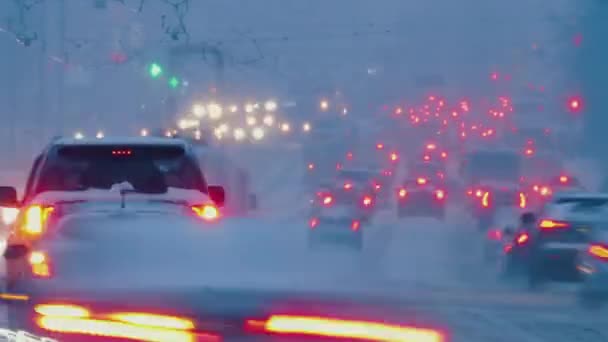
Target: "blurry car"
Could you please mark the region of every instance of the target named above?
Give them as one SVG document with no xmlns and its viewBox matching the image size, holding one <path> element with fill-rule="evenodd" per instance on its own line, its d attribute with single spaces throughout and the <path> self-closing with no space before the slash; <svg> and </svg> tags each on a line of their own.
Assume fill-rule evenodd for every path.
<svg viewBox="0 0 608 342">
<path fill-rule="evenodd" d="M 537 223 L 535 228 L 518 232 L 514 238 L 515 242 L 509 252 L 508 257 L 513 268 L 524 270 L 530 285 L 533 289 L 548 281 L 577 282 L 581 280 L 581 273 L 577 268 L 580 252 L 586 250 L 593 239 L 593 231 L 602 229 L 604 224 L 608 206 L 608 195 L 591 193 L 569 193 L 565 194 L 557 194 L 540 212 Z"/>
<path fill-rule="evenodd" d="M 397 216 L 400 218 L 409 217 L 432 217 L 443 220 L 445 216 L 447 196 L 446 190 L 439 185 L 432 182 L 429 178 L 419 177 L 418 178 L 405 180 L 397 190 Z"/>
<path fill-rule="evenodd" d="M 267 341 L 286 341 L 367 340 L 384 341 L 405 340 L 445 342 L 447 338 L 443 330 L 425 325 L 390 310 L 374 307 L 371 301 L 356 301 L 336 291 L 327 293 L 303 292 L 290 288 L 264 287 L 245 285 L 248 279 L 240 267 L 233 269 L 224 261 L 232 252 L 221 246 L 226 231 L 201 227 L 198 218 L 171 211 L 173 207 L 159 206 L 154 209 L 116 208 L 99 211 L 80 211 L 64 216 L 53 235 L 36 246 L 13 245 L 4 255 L 8 260 L 27 258 L 29 271 L 10 296 L 6 296 L 9 328 L 52 338 L 65 342 L 116 341 Z M 388 317 L 392 323 L 381 323 Z"/>
<path fill-rule="evenodd" d="M 320 204 L 314 207 L 310 214 L 309 223 L 308 241 L 309 247 L 315 248 L 318 244 L 327 242 L 342 243 L 351 246 L 359 251 L 363 246 L 363 235 L 362 230 L 364 225 L 368 224 L 369 219 L 360 209 L 359 204 L 350 202 L 341 202 L 328 195 L 324 195 L 320 200 Z"/>
<path fill-rule="evenodd" d="M 83 203 L 125 207 L 127 203 L 164 203 L 169 206 L 178 205 L 189 215 L 194 213 L 204 221 L 212 222 L 219 219 L 225 196 L 221 186 L 208 186 L 195 158 L 186 142 L 180 140 L 152 138 L 120 139 L 96 139 L 91 141 L 83 140 L 61 139 L 54 141 L 36 160 L 28 179 L 23 200 L 18 202 L 14 188 L 0 186 L 0 205 L 20 207 L 20 212 L 11 228 L 6 246 L 23 245 L 30 247 L 52 234 L 54 224 L 64 215 L 73 211 Z M 7 263 L 7 277 L 9 288 L 18 277 L 24 264 L 13 259 Z"/>
<path fill-rule="evenodd" d="M 367 168 L 342 169 L 337 172 L 335 179 L 335 191 L 337 196 L 341 202 L 346 201 L 363 204 L 361 209 L 369 213 L 376 210 L 381 205 L 385 205 L 387 201 L 386 194 L 388 191 L 387 186 L 380 170 Z"/>
<path fill-rule="evenodd" d="M 513 208 L 506 207 L 498 210 L 494 218 L 494 222 L 492 224 L 486 231 L 486 239 L 484 240 L 483 251 L 483 257 L 486 262 L 492 263 L 498 261 L 505 253 L 514 236 L 518 226 L 519 212 Z"/>
</svg>

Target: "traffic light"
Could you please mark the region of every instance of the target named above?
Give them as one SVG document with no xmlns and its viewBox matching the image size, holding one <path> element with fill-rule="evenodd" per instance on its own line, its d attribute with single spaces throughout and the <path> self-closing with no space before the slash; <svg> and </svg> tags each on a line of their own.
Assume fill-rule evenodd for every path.
<svg viewBox="0 0 608 342">
<path fill-rule="evenodd" d="M 157 63 L 153 63 L 149 65 L 148 70 L 149 73 L 152 78 L 156 78 L 160 77 L 163 73 L 163 68 Z"/>
<path fill-rule="evenodd" d="M 168 83 L 170 87 L 174 89 L 178 87 L 180 84 L 180 80 L 176 77 L 174 76 L 170 78 Z"/>
</svg>

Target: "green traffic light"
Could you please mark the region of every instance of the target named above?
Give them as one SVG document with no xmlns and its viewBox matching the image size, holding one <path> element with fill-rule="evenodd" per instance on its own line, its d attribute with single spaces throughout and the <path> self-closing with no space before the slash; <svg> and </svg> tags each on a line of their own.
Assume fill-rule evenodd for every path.
<svg viewBox="0 0 608 342">
<path fill-rule="evenodd" d="M 163 71 L 162 67 L 158 64 L 157 63 L 153 63 L 149 66 L 149 70 L 148 70 L 151 77 L 156 78 L 157 78 L 162 75 Z"/>
<path fill-rule="evenodd" d="M 169 86 L 172 88 L 177 88 L 179 86 L 180 82 L 178 78 L 174 76 L 170 78 L 169 82 Z"/>
</svg>

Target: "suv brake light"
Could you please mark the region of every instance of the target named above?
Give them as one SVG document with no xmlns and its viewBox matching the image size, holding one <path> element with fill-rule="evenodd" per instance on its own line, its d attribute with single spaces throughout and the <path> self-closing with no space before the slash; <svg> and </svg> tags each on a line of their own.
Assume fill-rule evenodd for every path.
<svg viewBox="0 0 608 342">
<path fill-rule="evenodd" d="M 27 235 L 33 236 L 37 236 L 42 234 L 49 217 L 54 210 L 54 208 L 50 206 L 32 205 L 25 209 L 22 223 L 20 226 L 20 230 Z"/>
<path fill-rule="evenodd" d="M 567 228 L 570 226 L 568 222 L 551 220 L 552 219 L 542 219 L 539 224 L 539 228 L 544 229 L 552 229 Z"/>
</svg>

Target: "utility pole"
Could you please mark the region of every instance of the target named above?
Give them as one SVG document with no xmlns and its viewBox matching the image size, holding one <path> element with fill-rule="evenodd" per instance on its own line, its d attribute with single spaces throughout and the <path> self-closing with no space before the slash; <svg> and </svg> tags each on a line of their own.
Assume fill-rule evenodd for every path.
<svg viewBox="0 0 608 342">
<path fill-rule="evenodd" d="M 65 120 L 64 105 L 63 101 L 64 97 L 64 69 L 67 64 L 65 49 L 65 31 L 66 27 L 65 8 L 65 0 L 56 0 L 52 1 L 45 1 L 44 6 L 44 35 L 41 62 L 43 64 L 42 81 L 44 90 L 41 91 L 43 96 L 42 100 L 45 108 L 40 114 L 40 121 L 43 133 L 41 136 L 46 139 L 53 135 L 59 135 L 65 133 L 63 122 Z"/>
</svg>

